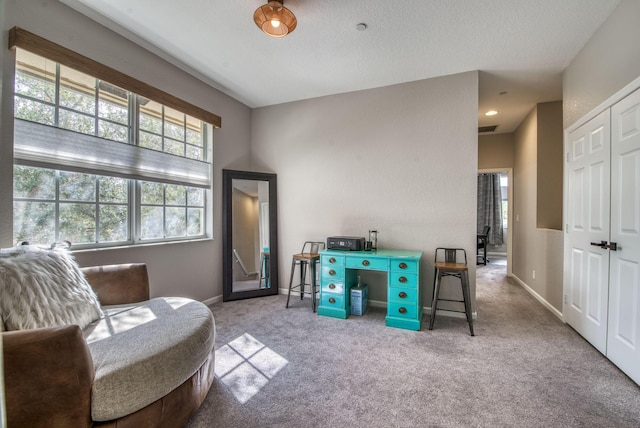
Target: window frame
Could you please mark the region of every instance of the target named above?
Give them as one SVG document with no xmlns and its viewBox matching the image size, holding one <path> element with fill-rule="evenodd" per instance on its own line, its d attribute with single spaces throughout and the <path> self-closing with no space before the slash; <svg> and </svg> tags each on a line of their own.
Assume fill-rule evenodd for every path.
<svg viewBox="0 0 640 428">
<path fill-rule="evenodd" d="M 99 138 L 101 121 L 127 127 L 127 142 L 122 144 L 139 146 L 140 134 L 140 98 L 146 98 L 162 105 L 162 144 L 164 150 L 165 140 L 165 109 L 170 108 L 180 113 L 183 118 L 184 140 L 174 140 L 182 145 L 182 155 L 174 155 L 189 159 L 194 159 L 188 156 L 190 146 L 198 147 L 209 170 L 209 183 L 212 183 L 213 162 L 212 129 L 221 127 L 220 117 L 146 84 L 22 29 L 15 27 L 9 31 L 9 47 L 14 50 L 20 48 L 56 63 L 55 88 L 55 98 L 53 102 L 35 98 L 15 92 L 14 96 L 54 108 L 54 125 L 65 132 L 79 132 L 65 128 L 60 128 L 59 112 L 63 110 L 93 118 L 94 133 L 89 135 Z M 201 226 L 202 235 L 189 235 L 189 210 L 188 191 L 189 185 L 156 179 L 151 180 L 165 185 L 174 184 L 185 186 L 185 205 L 180 207 L 185 209 L 185 235 L 167 237 L 167 216 L 163 215 L 163 237 L 143 239 L 141 235 L 141 183 L 149 178 L 129 177 L 119 174 L 106 174 L 102 171 L 92 171 L 88 169 L 80 172 L 95 175 L 95 201 L 86 203 L 95 206 L 95 226 L 94 237 L 97 242 L 73 244 L 75 248 L 113 248 L 123 246 L 205 239 L 212 235 L 212 184 L 203 189 L 202 205 L 194 208 L 202 209 Z M 127 179 L 128 196 L 127 207 L 127 240 L 119 241 L 99 242 L 100 232 L 100 222 L 99 209 L 102 204 L 99 199 L 99 180 L 100 176 L 113 176 Z M 93 96 L 95 106 L 93 115 L 63 106 L 60 102 L 60 91 L 62 87 L 60 70 L 63 66 L 81 72 L 94 79 L 96 83 Z M 124 124 L 110 119 L 100 114 L 101 91 L 100 84 L 103 81 L 127 91 L 128 124 Z M 46 163 L 42 166 L 36 162 L 25 161 L 14 156 L 14 165 L 43 168 L 55 171 L 55 201 L 49 201 L 55 203 L 55 236 L 58 241 L 60 229 L 60 207 L 62 203 L 59 182 L 61 172 L 74 172 L 74 168 L 65 166 L 58 168 Z M 200 130 L 202 145 L 198 146 L 189 142 L 187 131 L 189 127 L 189 116 L 203 122 Z M 29 198 L 16 197 L 13 201 L 30 202 L 40 202 Z M 163 196 L 163 213 L 170 207 Z M 164 151 L 160 153 L 174 154 Z"/>
</svg>

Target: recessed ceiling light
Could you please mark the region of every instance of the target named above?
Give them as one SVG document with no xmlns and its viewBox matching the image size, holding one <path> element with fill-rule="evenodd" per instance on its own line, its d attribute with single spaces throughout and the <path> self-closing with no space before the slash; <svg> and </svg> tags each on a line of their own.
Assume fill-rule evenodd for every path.
<svg viewBox="0 0 640 428">
<path fill-rule="evenodd" d="M 360 23 L 356 25 L 356 29 L 359 31 L 363 31 L 367 29 L 367 24 L 363 23 Z"/>
<path fill-rule="evenodd" d="M 498 114 L 498 111 L 496 110 L 490 110 L 485 113 L 486 116 L 493 116 Z"/>
</svg>

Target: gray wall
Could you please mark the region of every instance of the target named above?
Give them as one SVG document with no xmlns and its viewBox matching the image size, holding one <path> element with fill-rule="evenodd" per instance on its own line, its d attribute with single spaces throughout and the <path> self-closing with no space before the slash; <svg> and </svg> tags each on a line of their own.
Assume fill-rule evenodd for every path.
<svg viewBox="0 0 640 428">
<path fill-rule="evenodd" d="M 536 203 L 537 214 L 536 223 L 538 228 L 562 230 L 563 152 L 563 132 L 562 123 L 563 117 L 561 101 L 543 103 L 537 104 L 537 198 Z"/>
<path fill-rule="evenodd" d="M 640 75 L 640 0 L 622 0 L 618 6 L 611 15 L 572 61 L 563 74 L 563 125 L 565 129 L 597 107 L 611 96 Z"/>
<path fill-rule="evenodd" d="M 524 286 L 558 315 L 562 309 L 562 231 L 537 228 L 537 200 L 538 146 L 539 128 L 545 128 L 545 116 L 539 116 L 537 105 L 529 114 L 515 132 L 513 200 L 514 218 L 511 226 L 513 230 L 513 276 Z"/>
<path fill-rule="evenodd" d="M 423 304 L 430 305 L 433 276 L 433 256 L 436 246 L 452 246 L 466 248 L 470 261 L 470 276 L 475 290 L 476 208 L 478 72 L 460 74 L 368 90 L 255 109 L 252 120 L 252 155 L 255 162 L 278 173 L 281 288 L 289 277 L 291 255 L 299 251 L 304 240 L 323 240 L 332 235 L 367 236 L 369 228 L 379 230 L 379 247 L 424 250 L 422 269 Z M 385 275 L 363 275 L 363 281 L 370 284 L 370 299 L 386 301 Z"/>
<path fill-rule="evenodd" d="M 141 246 L 126 248 L 77 252 L 76 259 L 83 266 L 113 263 L 146 262 L 149 267 L 152 295 L 180 295 L 203 300 L 222 295 L 221 216 L 221 168 L 245 168 L 249 166 L 251 131 L 250 123 L 251 111 L 248 107 L 207 85 L 167 62 L 57 1 L 49 0 L 5 0 L 5 10 L 2 15 L 2 46 L 7 46 L 7 31 L 14 26 L 18 26 L 64 46 L 221 116 L 222 128 L 214 131 L 214 156 L 213 179 L 214 185 L 213 238 L 205 241 Z M 11 91 L 2 90 L 0 164 L 0 247 L 12 246 L 11 218 L 12 160 L 11 150 L 13 113 Z M 13 85 L 13 72 L 14 53 L 2 48 L 3 61 L 2 86 Z"/>
<path fill-rule="evenodd" d="M 489 169 L 512 168 L 514 160 L 514 133 L 508 133 L 506 134 L 498 134 L 480 135 L 478 139 L 478 170 Z"/>
</svg>

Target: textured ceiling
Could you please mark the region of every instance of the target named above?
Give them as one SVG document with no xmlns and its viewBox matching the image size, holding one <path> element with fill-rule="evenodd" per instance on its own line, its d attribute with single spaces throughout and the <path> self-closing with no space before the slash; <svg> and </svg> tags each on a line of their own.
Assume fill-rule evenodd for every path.
<svg viewBox="0 0 640 428">
<path fill-rule="evenodd" d="M 185 70 L 251 107 L 258 107 L 475 70 L 480 70 L 479 126 L 499 124 L 498 132 L 512 132 L 536 103 L 562 99 L 561 73 L 618 4 L 620 0 L 396 0 L 285 0 L 285 4 L 298 18 L 296 31 L 281 39 L 271 38 L 262 33 L 253 23 L 253 12 L 267 0 L 60 0 L 66 4 L 162 56 Z M 500 115 L 485 119 L 483 112 L 491 108 L 499 110 Z M 355 30 L 360 22 L 368 24 L 365 31 Z"/>
</svg>

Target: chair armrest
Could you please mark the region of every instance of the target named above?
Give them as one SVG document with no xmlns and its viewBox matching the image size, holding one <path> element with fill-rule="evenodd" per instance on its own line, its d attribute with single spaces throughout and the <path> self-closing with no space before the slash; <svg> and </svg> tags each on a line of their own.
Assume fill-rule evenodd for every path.
<svg viewBox="0 0 640 428">
<path fill-rule="evenodd" d="M 100 301 L 101 305 L 111 305 L 133 303 L 149 300 L 149 282 L 146 264 L 124 264 L 90 267 L 86 267 L 81 269 L 89 283 L 97 294 Z"/>
<path fill-rule="evenodd" d="M 92 357 L 78 325 L 6 332 L 2 332 L 3 347 L 6 412 L 8 427 L 88 427 L 92 425 L 91 416 L 91 390 L 95 372 Z"/>
</svg>

